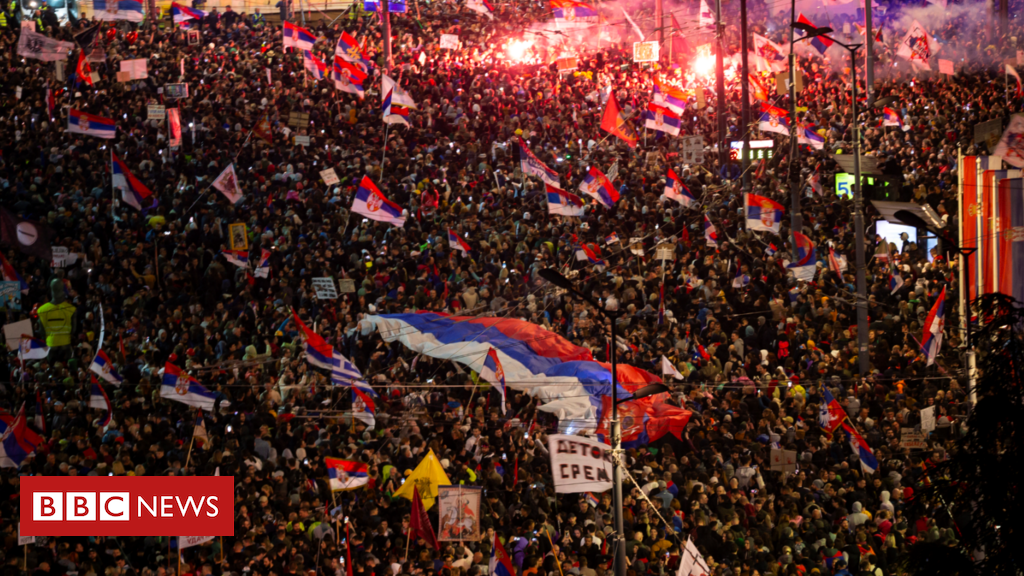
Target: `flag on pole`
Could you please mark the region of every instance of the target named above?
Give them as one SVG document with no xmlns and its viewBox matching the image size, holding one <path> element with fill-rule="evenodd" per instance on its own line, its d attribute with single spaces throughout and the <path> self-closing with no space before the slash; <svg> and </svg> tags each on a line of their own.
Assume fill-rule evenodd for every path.
<svg viewBox="0 0 1024 576">
<path fill-rule="evenodd" d="M 93 376 L 91 380 L 89 407 L 104 410 L 105 414 L 99 421 L 98 426 L 100 433 L 109 424 L 112 413 L 112 406 L 108 396 L 101 386 Z"/>
<path fill-rule="evenodd" d="M 941 46 L 918 21 L 914 20 L 912 25 L 898 47 L 896 55 L 908 60 L 912 63 L 930 71 L 929 59 L 938 52 Z"/>
<path fill-rule="evenodd" d="M 489 576 L 515 576 L 516 574 L 510 557 L 502 545 L 497 532 L 495 532 L 489 565 Z"/>
<path fill-rule="evenodd" d="M 654 104 L 667 108 L 677 115 L 681 115 L 685 111 L 687 99 L 686 95 L 681 89 L 669 84 L 664 83 L 655 75 L 652 96 L 652 100 Z"/>
<path fill-rule="evenodd" d="M 819 414 L 819 425 L 830 435 L 836 431 L 847 417 L 845 410 L 833 396 L 827 387 L 822 386 L 823 399 L 820 405 Z"/>
<path fill-rule="evenodd" d="M 368 77 L 367 72 L 357 63 L 350 62 L 336 55 L 334 59 L 332 70 L 332 79 L 337 90 L 355 95 L 362 99 L 365 97 L 365 90 L 363 84 Z"/>
<path fill-rule="evenodd" d="M 188 20 L 197 19 L 201 20 L 207 16 L 206 12 L 201 10 L 195 9 L 176 2 L 172 2 L 171 7 L 171 11 L 173 23 L 180 24 Z"/>
<path fill-rule="evenodd" d="M 687 208 L 697 200 L 687 186 L 683 183 L 678 175 L 673 171 L 671 167 L 668 167 L 667 171 L 665 187 L 663 193 L 664 197 L 677 202 Z"/>
<path fill-rule="evenodd" d="M 42 438 L 28 427 L 24 403 L 15 418 L 0 409 L 0 468 L 18 468 L 27 458 L 33 454 L 37 446 L 43 442 Z"/>
<path fill-rule="evenodd" d="M 112 186 L 114 190 L 120 190 L 122 199 L 137 210 L 142 210 L 142 201 L 152 196 L 152 192 L 129 171 L 125 162 L 121 160 L 111 148 L 111 164 Z"/>
<path fill-rule="evenodd" d="M 788 50 L 766 38 L 756 33 L 753 33 L 753 51 L 755 56 L 764 60 L 765 65 L 772 72 L 782 72 L 788 67 L 787 58 Z"/>
<path fill-rule="evenodd" d="M 94 136 L 107 139 L 111 139 L 116 137 L 116 122 L 112 119 L 106 118 L 89 114 L 72 108 L 69 110 L 67 132 Z"/>
<path fill-rule="evenodd" d="M 270 250 L 262 249 L 261 256 L 259 261 L 252 275 L 257 278 L 268 278 L 270 274 L 270 263 L 269 261 L 271 254 Z"/>
<path fill-rule="evenodd" d="M 492 346 L 485 355 L 483 365 L 479 372 L 479 376 L 484 380 L 490 383 L 499 391 L 501 398 L 501 406 L 502 414 L 506 413 L 506 386 L 505 375 L 499 358 L 496 352 Z"/>
<path fill-rule="evenodd" d="M 666 356 L 662 355 L 661 361 L 661 365 L 663 376 L 671 376 L 681 380 L 685 378 L 677 369 L 672 363 Z"/>
<path fill-rule="evenodd" d="M 80 49 L 78 61 L 76 67 L 76 75 L 79 81 L 85 81 L 90 87 L 94 86 L 91 68 L 86 58 L 84 49 Z"/>
<path fill-rule="evenodd" d="M 824 36 L 819 36 L 811 37 L 810 44 L 823 55 L 833 44 L 834 41 Z M 801 13 L 797 21 L 801 23 L 806 24 L 812 27 L 817 28 L 808 18 Z M 801 33 L 802 36 L 806 36 L 806 33 Z"/>
<path fill-rule="evenodd" d="M 678 136 L 681 128 L 681 118 L 671 110 L 653 103 L 649 103 L 647 109 L 644 113 L 645 119 L 645 127 L 674 136 Z"/>
<path fill-rule="evenodd" d="M 391 224 L 400 228 L 404 226 L 406 218 L 404 217 L 402 208 L 385 197 L 368 176 L 364 176 L 360 183 L 355 196 L 351 210 L 355 213 L 360 214 L 369 219 Z"/>
<path fill-rule="evenodd" d="M 718 246 L 717 239 L 717 230 L 706 214 L 704 216 L 704 234 L 707 245 L 716 247 Z"/>
<path fill-rule="evenodd" d="M 602 129 L 619 138 L 628 144 L 631 148 L 635 148 L 639 139 L 636 131 L 623 114 L 616 100 L 614 94 L 610 94 L 602 117 L 601 128 Z"/>
<path fill-rule="evenodd" d="M 788 111 L 762 102 L 762 110 L 758 126 L 761 131 L 777 133 L 788 136 L 790 135 L 790 129 L 788 117 Z"/>
<path fill-rule="evenodd" d="M 716 27 L 714 14 L 711 10 L 706 0 L 700 0 L 699 17 L 699 24 L 700 28 L 713 30 Z"/>
<path fill-rule="evenodd" d="M 336 45 L 335 55 L 349 62 L 362 64 L 365 69 L 364 71 L 368 71 L 373 66 L 372 61 L 360 45 L 356 39 L 343 30 Z"/>
<path fill-rule="evenodd" d="M 124 379 L 114 368 L 113 362 L 101 348 L 97 353 L 90 365 L 90 370 L 101 378 L 109 383 L 119 386 L 123 383 Z"/>
<path fill-rule="evenodd" d="M 883 117 L 882 126 L 896 126 L 905 131 L 909 130 L 909 128 L 905 128 L 902 120 L 899 114 L 895 111 L 888 107 L 883 107 Z"/>
<path fill-rule="evenodd" d="M 19 355 L 22 360 L 26 360 L 43 359 L 47 357 L 49 353 L 49 347 L 47 347 L 44 341 L 26 335 L 22 335 L 19 346 Z"/>
<path fill-rule="evenodd" d="M 769 231 L 776 234 L 780 231 L 784 208 L 781 204 L 763 196 L 746 193 L 744 197 L 744 209 L 746 225 L 749 230 Z"/>
<path fill-rule="evenodd" d="M 193 378 L 176 366 L 167 361 L 165 366 L 160 393 L 161 398 L 167 399 L 183 403 L 187 405 L 213 411 L 216 394 L 207 389 Z M 228 405 L 226 400 L 221 404 Z"/>
<path fill-rule="evenodd" d="M 455 250 L 460 251 L 464 254 L 469 254 L 471 248 L 469 244 L 467 243 L 456 233 L 450 229 L 448 229 L 448 237 L 449 247 Z"/>
<path fill-rule="evenodd" d="M 522 137 L 518 137 L 518 145 L 520 156 L 520 166 L 524 175 L 536 177 L 549 184 L 555 187 L 560 187 L 560 181 L 558 173 L 550 168 L 532 153 Z"/>
<path fill-rule="evenodd" d="M 367 427 L 367 429 L 372 431 L 375 427 L 375 403 L 360 387 L 352 386 L 352 417 L 363 422 Z"/>
<path fill-rule="evenodd" d="M 794 232 L 794 236 L 796 244 L 795 253 L 795 261 L 788 265 L 787 269 L 792 272 L 797 280 L 808 281 L 813 280 L 817 269 L 816 262 L 816 253 L 815 246 L 809 237 L 799 232 Z"/>
<path fill-rule="evenodd" d="M 922 351 L 926 356 L 928 366 L 932 365 L 941 348 L 943 338 L 945 297 L 946 293 L 945 288 L 943 288 L 938 298 L 932 307 L 925 321 L 923 333 L 921 341 Z"/>
<path fill-rule="evenodd" d="M 550 214 L 554 215 L 580 217 L 584 215 L 585 211 L 584 206 L 584 202 L 580 197 L 565 191 L 549 183 L 545 182 L 548 209 Z"/>
<path fill-rule="evenodd" d="M 327 73 L 326 63 L 321 60 L 311 51 L 305 50 L 303 53 L 303 62 L 305 70 L 308 71 L 315 80 L 321 80 L 325 78 Z"/>
<path fill-rule="evenodd" d="M 865 440 L 857 430 L 853 427 L 848 419 L 842 421 L 841 425 L 844 433 L 852 449 L 858 456 L 862 471 L 866 474 L 873 474 L 878 467 L 878 463 L 876 458 Z"/>
<path fill-rule="evenodd" d="M 74 43 L 55 40 L 29 29 L 22 27 L 20 31 L 17 50 L 18 56 L 49 62 L 68 59 L 69 53 L 76 47 Z"/>
<path fill-rule="evenodd" d="M 1024 90 L 1022 87 L 1021 79 L 1019 75 L 1012 65 L 1006 63 L 1006 73 L 1014 78 L 1016 83 L 1015 98 L 1019 98 L 1024 97 Z"/>
<path fill-rule="evenodd" d="M 312 50 L 316 40 L 316 36 L 308 30 L 286 20 L 282 22 L 283 28 L 283 47 L 292 47 L 301 50 Z"/>
<path fill-rule="evenodd" d="M 594 198 L 600 203 L 608 208 L 612 208 L 619 199 L 619 194 L 610 180 L 599 170 L 595 166 L 591 166 L 580 185 L 579 190 L 585 194 Z"/>
<path fill-rule="evenodd" d="M 306 340 L 305 353 L 306 361 L 316 367 L 333 371 L 335 364 L 333 347 L 329 344 L 318 334 L 311 329 L 298 317 L 296 312 L 293 309 L 293 319 Z"/>
<path fill-rule="evenodd" d="M 711 574 L 711 571 L 703 557 L 698 550 L 692 539 L 688 538 L 683 551 L 677 576 L 706 576 Z"/>
<path fill-rule="evenodd" d="M 351 490 L 368 485 L 369 481 L 368 470 L 368 466 L 364 463 L 334 458 L 325 457 L 324 462 L 327 468 L 329 488 L 333 491 Z"/>
</svg>

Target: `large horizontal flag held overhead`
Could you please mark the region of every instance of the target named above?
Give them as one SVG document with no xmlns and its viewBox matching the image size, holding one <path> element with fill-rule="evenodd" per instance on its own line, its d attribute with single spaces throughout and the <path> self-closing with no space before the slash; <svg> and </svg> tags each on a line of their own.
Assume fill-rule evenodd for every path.
<svg viewBox="0 0 1024 576">
<path fill-rule="evenodd" d="M 370 179 L 365 175 L 359 185 L 352 207 L 352 211 L 372 220 L 389 223 L 399 227 L 403 227 L 406 219 L 403 215 L 403 211 L 401 207 L 387 199 Z"/>
<path fill-rule="evenodd" d="M 102 138 L 109 139 L 115 138 L 116 134 L 116 122 L 112 119 L 106 118 L 89 114 L 72 108 L 69 112 L 68 121 L 67 132 L 95 136 Z"/>
<path fill-rule="evenodd" d="M 217 395 L 206 388 L 193 378 L 176 366 L 169 362 L 165 365 L 160 394 L 161 398 L 172 400 L 209 411 L 213 410 Z M 221 402 L 225 407 L 229 403 L 225 400 Z"/>
</svg>

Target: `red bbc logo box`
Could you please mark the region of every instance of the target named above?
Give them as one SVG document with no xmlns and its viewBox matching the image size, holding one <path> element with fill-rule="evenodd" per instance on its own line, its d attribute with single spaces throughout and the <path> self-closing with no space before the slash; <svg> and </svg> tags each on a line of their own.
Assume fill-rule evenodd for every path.
<svg viewBox="0 0 1024 576">
<path fill-rule="evenodd" d="M 21 536 L 179 536 L 186 535 L 233 536 L 233 477 L 50 477 L 28 476 L 21 479 L 20 506 Z"/>
</svg>

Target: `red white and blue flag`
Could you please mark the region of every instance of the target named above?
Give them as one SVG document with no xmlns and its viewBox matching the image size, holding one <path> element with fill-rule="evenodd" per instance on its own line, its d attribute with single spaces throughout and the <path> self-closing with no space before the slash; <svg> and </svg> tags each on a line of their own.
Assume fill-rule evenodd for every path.
<svg viewBox="0 0 1024 576">
<path fill-rule="evenodd" d="M 605 242 L 607 246 L 607 244 L 612 244 L 620 242 L 619 238 L 615 232 L 613 232 L 605 238 Z"/>
<path fill-rule="evenodd" d="M 491 19 L 494 18 L 493 14 L 494 10 L 493 5 L 487 0 L 466 0 L 465 7 L 477 13 L 483 14 Z"/>
<path fill-rule="evenodd" d="M 554 215 L 578 217 L 584 215 L 585 209 L 585 203 L 580 197 L 565 191 L 549 183 L 545 182 L 548 209 L 550 214 Z"/>
<path fill-rule="evenodd" d="M 248 262 L 249 256 L 247 251 L 239 250 L 224 250 L 220 253 L 228 262 L 238 267 L 247 269 L 249 265 Z"/>
<path fill-rule="evenodd" d="M 180 24 L 188 20 L 197 19 L 202 19 L 208 16 L 206 12 L 183 5 L 172 1 L 171 8 L 172 19 L 175 24 Z"/>
<path fill-rule="evenodd" d="M 284 20 L 283 25 L 283 47 L 292 47 L 301 50 L 311 50 L 316 42 L 316 37 L 313 33 L 306 29 Z"/>
<path fill-rule="evenodd" d="M 932 307 L 924 323 L 924 329 L 921 341 L 922 343 L 922 351 L 925 355 L 927 359 L 926 365 L 932 365 L 940 350 L 943 338 L 945 297 L 946 293 L 945 288 L 943 288 L 938 298 Z"/>
<path fill-rule="evenodd" d="M 262 248 L 261 257 L 252 275 L 257 278 L 268 278 L 270 274 L 270 261 L 271 251 Z"/>
<path fill-rule="evenodd" d="M 788 265 L 787 269 L 792 271 L 797 280 L 809 281 L 814 279 L 816 271 L 816 252 L 815 247 L 810 238 L 799 232 L 794 232 L 794 236 L 796 244 L 795 256 L 796 260 Z"/>
<path fill-rule="evenodd" d="M 327 69 L 325 62 L 321 60 L 312 52 L 308 50 L 303 50 L 303 61 L 304 67 L 312 76 L 315 80 L 322 80 L 326 77 Z"/>
<path fill-rule="evenodd" d="M 591 264 L 599 266 L 605 266 L 606 264 L 600 256 L 599 253 L 599 248 L 595 245 L 589 245 L 586 243 L 580 243 L 580 250 L 583 254 L 588 262 Z"/>
<path fill-rule="evenodd" d="M 790 129 L 787 110 L 781 108 L 762 103 L 761 107 L 762 111 L 759 121 L 759 128 L 761 131 L 777 133 L 788 136 L 790 135 Z"/>
<path fill-rule="evenodd" d="M 847 439 L 851 447 L 858 456 L 860 461 L 862 471 L 868 475 L 876 471 L 878 467 L 878 463 L 876 458 L 865 440 L 850 423 L 848 419 L 842 422 L 842 428 Z"/>
<path fill-rule="evenodd" d="M 818 35 L 820 36 L 811 37 L 810 44 L 816 48 L 820 53 L 824 54 L 832 45 L 834 41 L 826 37 Z M 813 23 L 802 14 L 800 14 L 797 22 L 799 22 L 817 28 Z"/>
<path fill-rule="evenodd" d="M 518 145 L 520 156 L 520 166 L 522 171 L 525 175 L 537 177 L 546 183 L 556 187 L 560 187 L 560 182 L 558 173 L 550 168 L 532 153 L 522 137 L 518 137 Z"/>
<path fill-rule="evenodd" d="M 0 409 L 0 468 L 17 468 L 34 452 L 36 448 L 43 440 L 40 436 L 28 428 L 24 403 L 15 418 Z"/>
<path fill-rule="evenodd" d="M 479 374 L 481 378 L 490 383 L 498 390 L 501 396 L 501 407 L 503 415 L 506 411 L 506 385 L 505 374 L 495 349 L 491 346 L 484 358 L 484 362 Z"/>
<path fill-rule="evenodd" d="M 47 357 L 49 352 L 49 348 L 44 341 L 23 334 L 20 340 L 19 357 L 23 360 L 43 359 Z"/>
<path fill-rule="evenodd" d="M 112 406 L 106 393 L 98 382 L 92 377 L 90 392 L 89 407 L 99 409 L 105 411 L 105 415 L 99 424 L 100 431 L 109 423 L 112 411 Z"/>
<path fill-rule="evenodd" d="M 361 64 L 350 62 L 336 55 L 334 59 L 332 70 L 332 78 L 335 84 L 336 89 L 348 93 L 356 95 L 361 99 L 365 97 L 365 90 L 363 84 L 368 77 L 367 73 L 361 66 Z"/>
<path fill-rule="evenodd" d="M 468 254 L 472 248 L 468 244 L 453 231 L 449 228 L 448 233 L 448 240 L 450 248 L 460 251 L 464 254 Z"/>
<path fill-rule="evenodd" d="M 667 108 L 672 111 L 676 116 L 681 115 L 684 111 L 686 106 L 687 98 L 681 89 L 668 84 L 664 84 L 655 76 L 652 97 L 653 104 Z"/>
<path fill-rule="evenodd" d="M 679 135 L 681 127 L 681 120 L 679 116 L 671 110 L 666 107 L 660 106 L 654 103 L 649 103 L 645 114 L 645 127 L 675 136 Z"/>
<path fill-rule="evenodd" d="M 899 114 L 895 111 L 888 107 L 883 107 L 883 115 L 882 126 L 895 126 L 905 130 L 908 130 L 904 126 L 903 122 Z"/>
<path fill-rule="evenodd" d="M 717 237 L 717 229 L 712 223 L 706 215 L 704 215 L 704 234 L 707 245 L 716 247 L 718 246 Z"/>
<path fill-rule="evenodd" d="M 752 230 L 766 231 L 778 234 L 780 230 L 784 207 L 779 203 L 765 197 L 753 194 L 744 194 L 744 210 L 747 229 Z"/>
<path fill-rule="evenodd" d="M 372 62 L 356 39 L 343 30 L 336 45 L 335 54 L 345 60 L 353 63 L 357 62 L 363 65 L 367 70 L 372 66 Z"/>
<path fill-rule="evenodd" d="M 193 378 L 176 366 L 167 361 L 165 365 L 160 394 L 161 398 L 172 400 L 209 411 L 213 410 L 216 394 L 206 388 Z M 227 405 L 226 399 L 222 404 Z"/>
<path fill-rule="evenodd" d="M 90 365 L 90 370 L 104 380 L 112 384 L 119 386 L 123 383 L 124 379 L 114 368 L 114 363 L 101 348 L 97 353 Z"/>
<path fill-rule="evenodd" d="M 610 180 L 599 170 L 595 167 L 591 166 L 580 185 L 579 190 L 585 194 L 594 198 L 600 203 L 608 208 L 612 208 L 619 198 L 619 194 Z"/>
<path fill-rule="evenodd" d="M 489 563 L 489 576 L 516 576 L 516 574 L 510 557 L 502 545 L 497 533 L 495 533 L 491 556 Z"/>
<path fill-rule="evenodd" d="M 129 171 L 127 165 L 114 153 L 112 148 L 111 153 L 111 164 L 112 186 L 114 190 L 120 190 L 122 199 L 137 210 L 142 210 L 142 201 L 152 196 L 152 191 L 150 190 Z"/>
<path fill-rule="evenodd" d="M 664 196 L 679 203 L 684 207 L 688 207 L 697 200 L 687 186 L 683 183 L 678 175 L 669 167 L 666 177 L 666 181 L 664 189 Z"/>
<path fill-rule="evenodd" d="M 375 401 L 359 387 L 353 385 L 352 390 L 352 417 L 365 423 L 369 430 L 373 430 L 375 426 Z"/>
<path fill-rule="evenodd" d="M 116 137 L 116 122 L 112 119 L 102 117 L 86 113 L 72 108 L 69 112 L 68 123 L 66 131 L 70 133 L 75 133 L 94 136 L 107 139 L 111 139 Z"/>
<path fill-rule="evenodd" d="M 385 197 L 368 176 L 364 176 L 358 187 L 352 207 L 352 211 L 372 220 L 388 223 L 403 228 L 406 218 L 402 215 L 403 209 Z"/>
<path fill-rule="evenodd" d="M 328 473 L 329 488 L 334 491 L 350 490 L 365 486 L 369 483 L 368 468 L 367 464 L 359 462 L 327 457 L 324 460 Z"/>
<path fill-rule="evenodd" d="M 820 406 L 819 413 L 819 425 L 830 435 L 841 426 L 847 415 L 845 411 L 827 388 L 823 387 L 823 400 Z"/>
</svg>

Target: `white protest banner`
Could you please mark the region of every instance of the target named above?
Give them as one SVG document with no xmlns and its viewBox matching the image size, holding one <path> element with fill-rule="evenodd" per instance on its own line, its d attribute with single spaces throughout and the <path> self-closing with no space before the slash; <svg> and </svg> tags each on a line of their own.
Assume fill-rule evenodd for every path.
<svg viewBox="0 0 1024 576">
<path fill-rule="evenodd" d="M 20 522 L 18 525 L 18 535 L 17 546 L 23 546 L 36 543 L 36 536 L 22 536 L 20 532 Z"/>
<path fill-rule="evenodd" d="M 147 59 L 132 59 L 130 60 L 123 60 L 120 64 L 120 71 L 129 73 L 132 80 L 146 79 L 148 76 Z"/>
<path fill-rule="evenodd" d="M 328 186 L 337 184 L 341 181 L 333 168 L 329 168 L 320 172 L 320 175 L 324 182 Z"/>
<path fill-rule="evenodd" d="M 12 323 L 3 325 L 4 336 L 9 350 L 14 351 L 19 349 L 21 341 L 22 335 L 34 336 L 34 334 L 31 320 L 26 319 Z"/>
<path fill-rule="evenodd" d="M 67 247 L 57 246 L 52 246 L 52 254 L 53 252 L 51 267 L 54 268 L 64 268 L 67 264 L 69 250 Z"/>
<path fill-rule="evenodd" d="M 659 60 L 660 51 L 659 48 L 659 43 L 655 41 L 649 42 L 633 42 L 633 61 L 638 63 L 647 62 L 655 62 Z"/>
<path fill-rule="evenodd" d="M 460 44 L 458 35 L 452 34 L 442 34 L 440 38 L 440 47 L 443 49 L 458 49 Z"/>
<path fill-rule="evenodd" d="M 610 447 L 596 440 L 579 436 L 557 435 L 549 435 L 549 448 L 555 493 L 603 492 L 612 488 L 612 474 L 613 466 Z"/>
<path fill-rule="evenodd" d="M 936 427 L 935 407 L 931 406 L 920 410 L 922 432 L 926 433 L 933 431 Z"/>
<path fill-rule="evenodd" d="M 925 433 L 916 431 L 914 428 L 901 428 L 900 445 L 903 448 L 914 450 L 923 450 L 927 448 Z"/>
<path fill-rule="evenodd" d="M 953 61 L 948 60 L 940 59 L 938 61 L 939 68 L 939 72 L 943 74 L 951 75 L 955 74 Z"/>
<path fill-rule="evenodd" d="M 214 540 L 215 536 L 178 536 L 178 546 L 179 550 L 199 545 Z"/>
<path fill-rule="evenodd" d="M 312 285 L 318 298 L 323 299 L 337 299 L 338 295 L 335 283 L 333 278 L 329 277 L 325 278 L 312 278 Z"/>
<path fill-rule="evenodd" d="M 147 105 L 147 120 L 152 120 L 163 121 L 166 115 L 166 110 L 165 106 L 161 105 Z"/>
<path fill-rule="evenodd" d="M 310 136 L 306 135 L 297 135 L 293 138 L 295 138 L 295 145 L 305 146 L 310 146 Z"/>
</svg>

